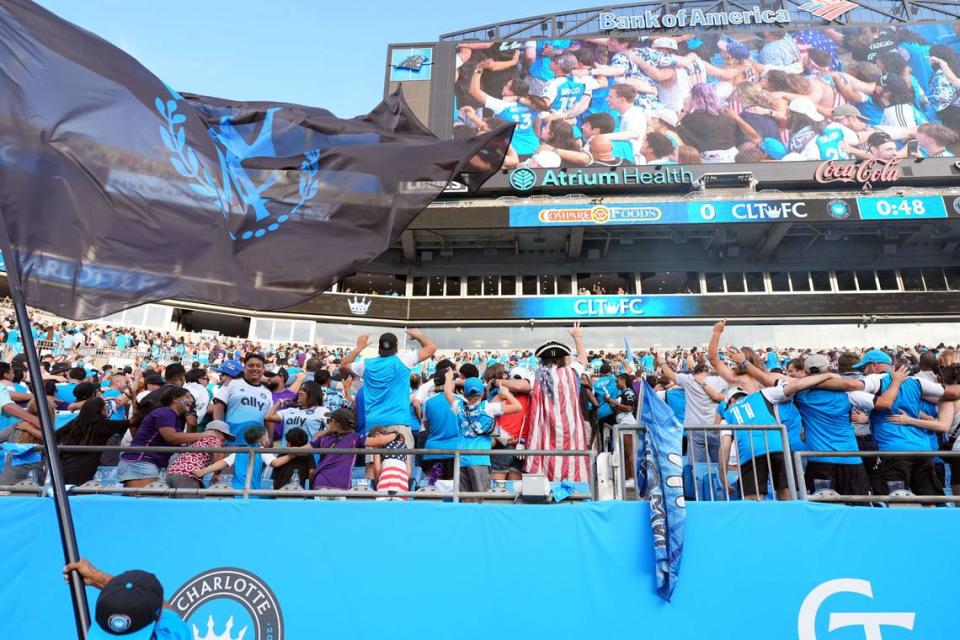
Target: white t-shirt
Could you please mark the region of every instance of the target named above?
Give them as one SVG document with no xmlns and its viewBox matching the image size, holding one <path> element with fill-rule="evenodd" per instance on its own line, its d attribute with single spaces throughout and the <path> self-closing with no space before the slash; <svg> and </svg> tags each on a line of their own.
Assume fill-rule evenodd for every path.
<svg viewBox="0 0 960 640">
<path fill-rule="evenodd" d="M 921 387 L 921 393 L 924 398 L 937 399 L 944 394 L 944 389 L 942 385 L 922 377 L 913 376 L 913 379 L 917 380 Z M 881 390 L 882 381 L 886 374 L 872 374 L 864 377 L 864 391 L 872 395 L 880 394 Z"/>
<path fill-rule="evenodd" d="M 627 131 L 640 133 L 638 137 L 629 140 L 633 148 L 634 160 L 639 164 L 644 164 L 645 160 L 642 154 L 642 148 L 645 141 L 647 129 L 647 117 L 644 111 L 637 106 L 633 106 L 621 115 L 620 124 L 620 131 Z"/>
<path fill-rule="evenodd" d="M 684 420 L 684 425 L 714 425 L 717 403 L 713 402 L 692 374 L 679 373 L 677 377 L 677 385 L 684 389 L 686 405 Z M 720 376 L 706 376 L 703 381 L 714 390 L 721 393 L 727 389 L 727 384 Z"/>
<path fill-rule="evenodd" d="M 298 407 L 287 408 L 278 412 L 282 426 L 282 442 L 286 444 L 286 435 L 291 429 L 300 428 L 307 432 L 308 442 L 313 440 L 317 433 L 325 428 L 329 410 L 325 407 L 320 405 L 306 409 Z"/>
<path fill-rule="evenodd" d="M 198 421 L 203 419 L 207 411 L 210 399 L 206 387 L 198 383 L 187 383 L 183 386 L 190 391 L 195 401 L 195 409 Z"/>
<path fill-rule="evenodd" d="M 865 391 L 849 391 L 847 394 L 849 400 L 853 407 L 865 413 L 872 411 L 874 406 L 874 395 Z M 784 389 L 789 383 L 786 379 L 781 379 L 776 386 L 762 389 L 765 398 L 770 402 L 774 404 L 789 402 L 792 396 L 786 396 Z"/>
</svg>

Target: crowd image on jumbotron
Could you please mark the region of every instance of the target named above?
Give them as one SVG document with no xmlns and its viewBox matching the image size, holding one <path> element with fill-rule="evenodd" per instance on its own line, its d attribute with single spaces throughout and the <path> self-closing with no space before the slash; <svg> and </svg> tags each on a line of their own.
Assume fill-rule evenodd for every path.
<svg viewBox="0 0 960 640">
<path fill-rule="evenodd" d="M 960 65 L 958 23 L 947 23 L 792 29 L 772 28 L 763 32 L 707 31 L 673 34 L 634 32 L 614 36 L 571 39 L 458 43 L 454 132 L 459 137 L 487 131 L 503 120 L 517 123 L 506 167 L 538 168 L 876 159 L 882 161 L 911 158 L 953 157 L 960 147 Z"/>
</svg>

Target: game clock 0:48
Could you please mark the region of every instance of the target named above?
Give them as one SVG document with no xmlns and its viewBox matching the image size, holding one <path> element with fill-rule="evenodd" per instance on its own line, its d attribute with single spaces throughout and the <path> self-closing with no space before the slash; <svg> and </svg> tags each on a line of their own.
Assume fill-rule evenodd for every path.
<svg viewBox="0 0 960 640">
<path fill-rule="evenodd" d="M 866 197 L 858 198 L 857 202 L 861 219 L 866 220 L 877 220 L 931 218 L 946 218 L 947 214 L 942 198 L 935 196 L 895 196 L 891 197 Z"/>
</svg>

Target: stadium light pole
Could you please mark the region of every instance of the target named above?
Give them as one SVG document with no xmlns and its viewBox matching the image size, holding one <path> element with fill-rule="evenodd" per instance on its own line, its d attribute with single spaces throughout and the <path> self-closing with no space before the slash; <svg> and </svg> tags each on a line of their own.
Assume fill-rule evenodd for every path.
<svg viewBox="0 0 960 640">
<path fill-rule="evenodd" d="M 39 357 L 33 337 L 27 310 L 22 294 L 17 286 L 11 286 L 11 296 L 26 356 L 32 391 L 37 408 L 43 435 L 43 443 L 47 459 L 48 470 L 50 475 L 64 556 L 66 563 L 76 562 L 80 559 L 70 507 L 65 487 L 53 419 L 51 415 L 44 390 L 42 374 Z M 81 640 L 86 640 L 90 621 L 85 589 L 82 577 L 74 570 L 68 577 L 77 631 L 77 637 Z"/>
</svg>

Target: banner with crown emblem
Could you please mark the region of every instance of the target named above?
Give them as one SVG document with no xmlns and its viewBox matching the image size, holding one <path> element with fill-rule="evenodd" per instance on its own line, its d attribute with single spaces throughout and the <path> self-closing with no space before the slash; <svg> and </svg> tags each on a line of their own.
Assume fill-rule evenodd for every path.
<svg viewBox="0 0 960 640">
<path fill-rule="evenodd" d="M 455 637 L 459 640 L 486 640 L 491 634 L 490 612 L 480 613 L 478 597 L 450 597 L 450 585 L 461 583 L 473 594 L 489 594 L 509 612 L 509 636 L 520 638 L 589 638 L 594 636 L 661 638 L 851 640 L 869 638 L 932 640 L 956 638 L 952 580 L 960 564 L 949 552 L 941 558 L 942 568 L 916 580 L 917 566 L 929 561 L 929 544 L 905 544 L 904 540 L 929 540 L 958 528 L 957 509 L 871 509 L 807 503 L 691 502 L 687 507 L 684 573 L 668 606 L 654 591 L 654 577 L 663 568 L 653 552 L 650 502 L 581 503 L 563 506 L 418 502 L 263 500 L 178 500 L 108 496 L 71 497 L 82 555 L 111 575 L 135 568 L 155 573 L 172 610 L 185 620 L 194 640 L 380 639 L 385 633 L 396 640 Z M 12 551 L 0 565 L 0 602 L 9 603 L 0 619 L 0 637 L 55 639 L 74 638 L 67 588 L 62 578 L 53 505 L 49 498 L 0 498 L 0 545 Z M 503 593 L 504 567 L 512 567 L 527 585 L 518 604 Z M 385 595 L 382 583 L 395 584 L 397 558 L 405 567 L 401 587 Z M 550 532 L 545 541 L 530 540 L 530 532 Z M 398 540 L 383 541 L 384 532 L 399 532 Z M 597 617 L 600 610 L 627 614 Z M 91 608 L 99 593 L 88 590 Z"/>
<path fill-rule="evenodd" d="M 121 50 L 26 0 L 5 0 L 0 7 L 0 139 L 5 150 L 0 165 L 0 242 L 13 288 L 23 291 L 27 303 L 73 319 L 97 317 L 152 300 L 182 298 L 257 309 L 280 309 L 304 301 L 382 253 L 453 178 L 473 190 L 500 167 L 512 133 L 512 124 L 467 141 L 440 141 L 412 115 L 399 91 L 362 118 L 342 119 L 323 109 L 282 103 L 241 102 L 177 93 Z"/>
</svg>

